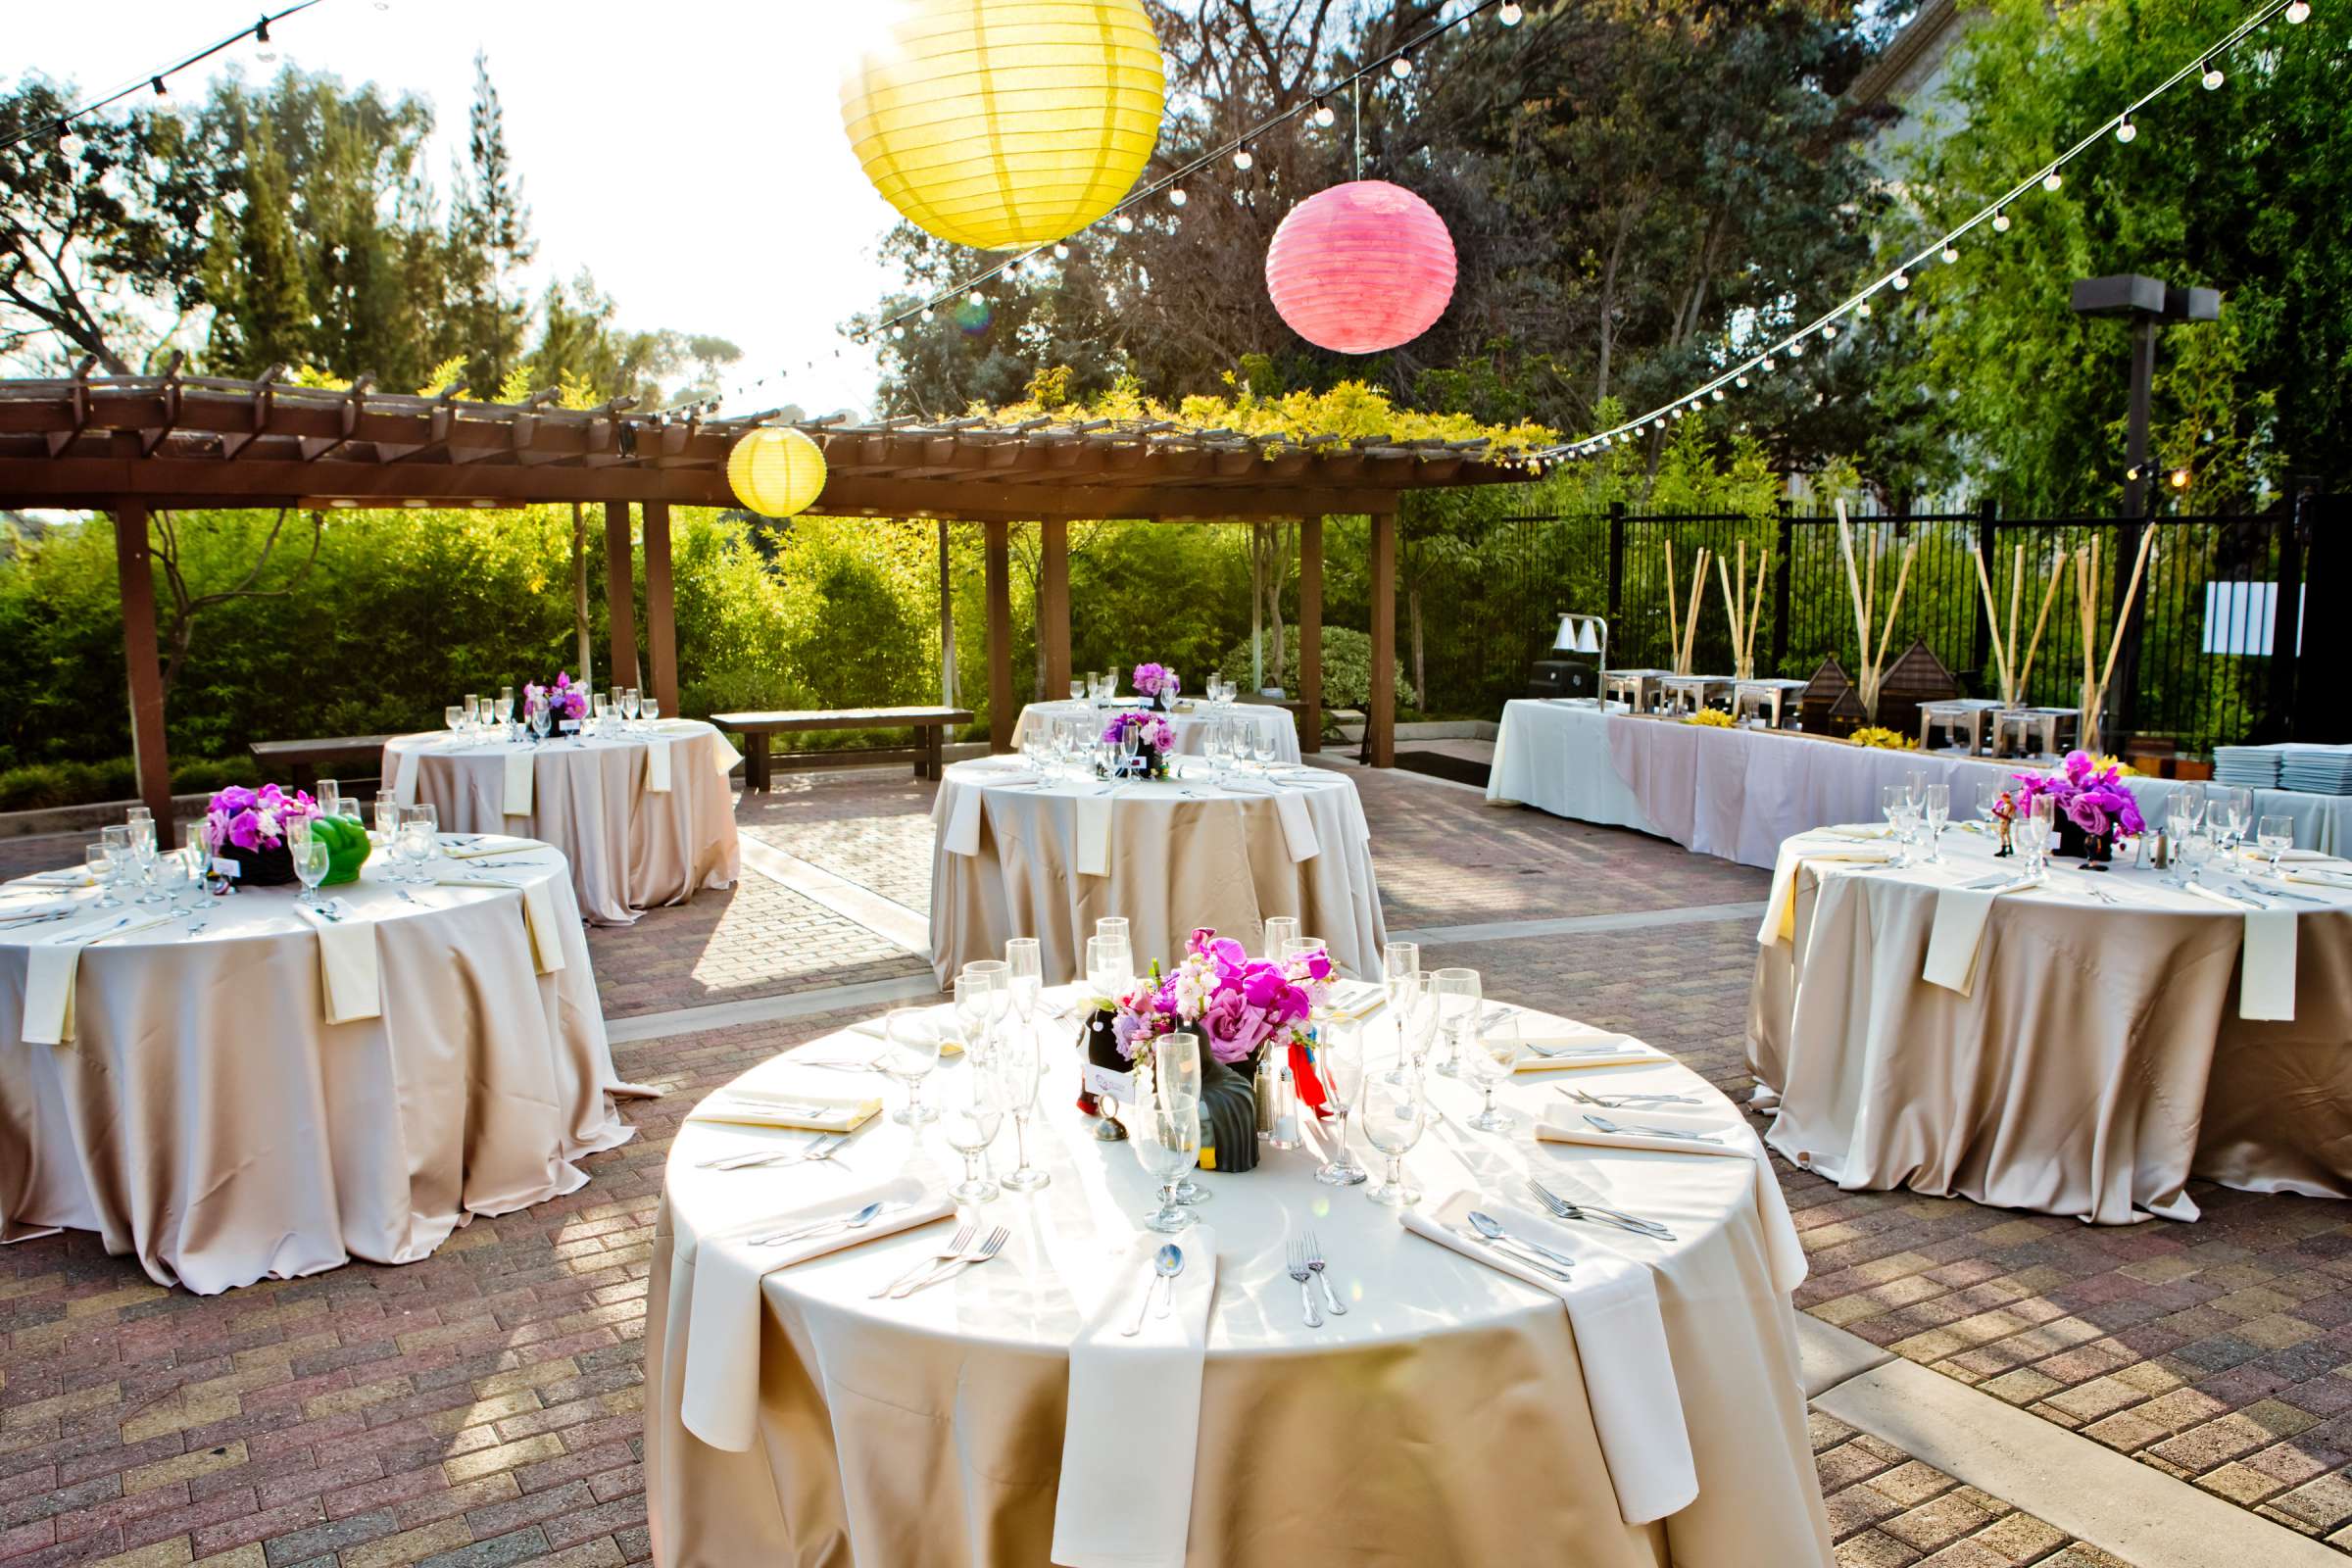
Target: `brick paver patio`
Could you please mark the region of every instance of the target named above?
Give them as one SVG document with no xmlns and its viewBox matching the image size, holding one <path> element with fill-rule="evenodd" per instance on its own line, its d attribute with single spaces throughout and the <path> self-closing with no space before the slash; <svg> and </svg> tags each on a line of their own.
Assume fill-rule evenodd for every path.
<svg viewBox="0 0 2352 1568">
<path fill-rule="evenodd" d="M 572 1197 L 464 1229 L 435 1258 L 400 1270 L 364 1265 L 204 1298 L 159 1289 L 81 1234 L 0 1248 L 0 1563 L 223 1563 L 255 1568 L 623 1563 L 646 1557 L 638 1411 L 647 1245 L 667 1139 L 694 1099 L 746 1064 L 848 1020 L 840 1011 L 616 1046 L 621 1074 L 672 1093 L 623 1107 L 640 1138 L 589 1162 L 595 1180 Z M 2352 1218 L 2330 1203 L 2197 1188 L 2205 1222 L 2107 1230 L 1907 1194 L 1848 1195 L 1786 1166 L 1781 1171 L 1815 1268 L 1797 1300 L 1812 1315 L 2281 1522 L 2352 1551 Z M 1488 807 L 1473 793 L 1413 777 L 1359 773 L 1392 927 L 1433 928 L 1741 904 L 1763 897 L 1765 875 L 1642 838 Z M 1740 1050 L 1753 922 L 1728 918 L 1433 946 L 1424 960 L 1477 965 L 1492 997 L 1539 1004 L 1651 1039 L 1738 1097 L 1748 1087 Z M 740 889 L 589 936 L 610 1012 L 618 1017 L 926 973 L 925 960 L 750 868 Z M 1843 1565 L 2114 1567 L 2118 1560 L 1817 1412 L 1814 1437 Z M 930 867 L 929 789 L 894 770 L 788 777 L 739 808 L 747 835 L 921 912 Z M 79 836 L 0 842 L 0 869 L 13 875 L 79 853 Z"/>
</svg>

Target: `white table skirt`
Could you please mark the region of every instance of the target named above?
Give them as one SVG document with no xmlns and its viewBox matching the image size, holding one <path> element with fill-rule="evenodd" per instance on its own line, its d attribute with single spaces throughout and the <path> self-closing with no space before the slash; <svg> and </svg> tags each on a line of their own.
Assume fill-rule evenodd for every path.
<svg viewBox="0 0 2352 1568">
<path fill-rule="evenodd" d="M 1270 1152 L 1254 1172 L 1200 1175 L 1217 1250 L 1185 1563 L 1198 1568 L 1361 1561 L 1429 1564 L 1552 1563 L 1593 1568 L 1829 1568 L 1832 1549 L 1809 1445 L 1788 1281 L 1776 1281 L 1751 1160 L 1536 1143 L 1529 1118 L 1560 1100 L 1554 1084 L 1700 1096 L 1732 1116 L 1713 1088 L 1677 1063 L 1521 1074 L 1497 1090 L 1522 1121 L 1500 1136 L 1468 1131 L 1478 1090 L 1432 1075 L 1444 1117 L 1405 1160 L 1427 1205 L 1463 1187 L 1514 1202 L 1524 1175 L 1663 1221 L 1679 1234 L 1670 1245 L 1595 1231 L 1594 1244 L 1651 1263 L 1694 1459 L 1697 1500 L 1646 1527 L 1620 1517 L 1584 1382 L 1578 1340 L 1557 1298 L 1406 1232 L 1393 1210 L 1312 1180 L 1318 1152 Z M 762 1282 L 756 1353 L 735 1374 L 757 1389 L 757 1426 L 748 1450 L 719 1449 L 693 1437 L 681 1418 L 696 1284 L 692 1240 L 786 1207 L 816 1206 L 907 1170 L 939 1185 L 956 1155 L 879 1117 L 857 1134 L 843 1160 L 761 1173 L 698 1170 L 696 1161 L 769 1135 L 687 1121 L 668 1158 L 647 1322 L 647 1497 L 656 1562 L 669 1568 L 857 1561 L 920 1568 L 1047 1563 L 1063 1447 L 1069 1345 L 1139 1233 L 1151 1187 L 1129 1145 L 1095 1143 L 1072 1103 L 1078 1072 L 1074 1042 L 1046 1025 L 1040 1107 L 1027 1147 L 1051 1185 L 985 1204 L 968 1216 L 1013 1233 L 1000 1259 L 902 1300 L 872 1300 L 870 1291 L 938 1248 L 954 1227 L 945 1222 L 769 1273 Z M 1287 1240 L 1313 1227 L 1348 1312 L 1309 1331 L 1282 1263 Z M 751 1070 L 766 1089 L 841 1095 L 860 1079 L 792 1064 L 790 1053 Z M 873 1039 L 847 1031 L 808 1045 L 811 1055 L 872 1051 Z M 998 1172 L 1010 1168 L 1009 1134 L 995 1147 Z"/>
<path fill-rule="evenodd" d="M 1301 761 L 1297 723 L 1287 710 L 1260 704 L 1237 704 L 1223 714 L 1211 713 L 1204 706 L 1163 714 L 1174 733 L 1177 753 L 1196 757 L 1203 753 L 1206 723 L 1213 717 L 1232 716 L 1253 725 L 1274 738 L 1276 760 L 1296 764 Z M 1022 745 L 1036 716 L 1052 718 L 1094 717 L 1097 711 L 1089 702 L 1051 701 L 1026 705 L 1016 720 L 1014 746 Z M 1104 713 L 1099 722 L 1105 727 L 1109 719 Z M 1130 704 L 1123 710 L 1139 710 Z"/>
<path fill-rule="evenodd" d="M 375 932 L 382 1016 L 338 1024 L 325 1022 L 318 935 L 291 906 L 295 888 L 252 889 L 209 902 L 202 934 L 190 937 L 182 920 L 83 949 L 78 958 L 72 1045 L 26 1045 L 22 1038 L 28 945 L 54 926 L 0 933 L 0 1236 L 11 1241 L 63 1228 L 98 1231 L 109 1252 L 134 1255 L 152 1279 L 203 1293 L 333 1268 L 355 1257 L 395 1264 L 424 1258 L 472 1215 L 498 1215 L 576 1190 L 589 1178 L 573 1161 L 632 1137 L 611 1097 L 635 1091 L 614 1076 L 587 946 L 561 862 L 542 853 L 543 869 L 502 868 L 482 875 L 546 883 L 560 932 L 563 967 L 540 974 L 517 890 L 426 886 L 402 899 L 371 860 L 357 883 L 333 889 Z"/>
<path fill-rule="evenodd" d="M 1972 816 L 1979 782 L 2004 782 L 2030 763 L 1855 747 L 1798 734 L 1711 727 L 1612 713 L 1547 700 L 1518 700 L 1505 705 L 1487 792 L 1491 801 L 1523 803 L 1560 816 L 1645 831 L 1698 852 L 1769 869 L 1784 839 L 1828 825 L 1880 819 L 1879 787 L 1901 782 L 1914 770 L 1950 787 L 1954 819 Z M 2295 817 L 2297 846 L 2337 854 L 2352 853 L 2352 798 L 2256 790 L 2256 814 L 2282 813 Z M 2204 783 L 2146 778 L 2131 780 L 2132 794 L 2153 820 L 2174 789 L 2212 789 Z"/>
<path fill-rule="evenodd" d="M 505 768 L 518 747 L 505 742 L 463 742 L 427 734 L 396 737 L 386 745 L 382 783 L 405 803 L 432 804 L 443 831 L 514 834 L 553 843 L 570 861 L 573 890 L 586 919 L 597 924 L 629 924 L 646 908 L 685 902 L 703 888 L 726 888 L 740 875 L 739 844 L 728 775 L 742 759 L 713 727 L 700 720 L 661 720 L 655 734 L 553 739 L 534 749 L 530 812 L 506 814 Z M 647 789 L 651 739 L 670 746 L 670 787 L 665 793 Z"/>
<path fill-rule="evenodd" d="M 1039 937 L 1048 984 L 1078 976 L 1096 918 L 1113 914 L 1129 917 L 1136 964 L 1174 962 L 1195 926 L 1211 926 L 1256 949 L 1266 916 L 1298 915 L 1304 935 L 1323 937 L 1336 963 L 1356 976 L 1377 979 L 1386 937 L 1366 822 L 1353 782 L 1338 771 L 1315 770 L 1286 787 L 1306 808 L 1317 852 L 1298 859 L 1272 796 L 1221 792 L 1194 762 L 1184 782 L 1126 782 L 1111 794 L 1103 784 L 1055 782 L 1044 789 L 1009 787 L 1002 764 L 962 763 L 947 768 L 934 804 L 936 833 L 931 917 L 933 965 L 944 987 L 969 959 L 1002 957 L 1005 940 L 1022 935 Z M 1083 873 L 1076 835 L 1080 803 L 1110 808 L 1107 876 Z M 960 796 L 980 791 L 980 823 L 973 854 L 955 853 L 949 842 Z"/>
</svg>

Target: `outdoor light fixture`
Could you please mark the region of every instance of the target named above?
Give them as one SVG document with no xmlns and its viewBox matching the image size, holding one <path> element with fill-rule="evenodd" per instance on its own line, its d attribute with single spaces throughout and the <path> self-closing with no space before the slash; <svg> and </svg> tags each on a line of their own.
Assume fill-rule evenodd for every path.
<svg viewBox="0 0 2352 1568">
<path fill-rule="evenodd" d="M 1069 258 L 1070 252 L 1066 244 L 1057 243 L 1054 247 L 1053 254 L 1056 260 L 1065 260 Z"/>
<path fill-rule="evenodd" d="M 2120 117 L 2115 131 L 2115 138 L 2122 143 L 2129 143 L 2135 138 L 2137 131 L 2128 114 Z"/>
<path fill-rule="evenodd" d="M 2011 225 L 2011 221 L 2004 210 L 1997 210 L 1991 221 L 1991 225 L 1996 232 L 2007 232 Z"/>
<path fill-rule="evenodd" d="M 2063 181 L 2063 177 L 2061 173 L 2056 168 L 2052 168 L 2043 177 L 2042 182 L 2043 188 L 2048 191 L 2055 192 L 2061 188 Z"/>
<path fill-rule="evenodd" d="M 1186 205 L 1189 199 L 1188 193 L 1183 187 L 1179 186 L 1171 189 L 1168 194 L 1169 201 L 1172 206 L 1180 208 Z"/>
<path fill-rule="evenodd" d="M 1858 318 L 1867 318 L 1873 315 L 1873 308 L 1866 299 L 1856 305 L 1856 314 Z"/>
<path fill-rule="evenodd" d="M 1328 128 L 1336 122 L 1336 113 L 1328 103 L 1321 103 L 1314 110 L 1311 119 L 1316 127 Z"/>
<path fill-rule="evenodd" d="M 1235 151 L 1232 158 L 1233 165 L 1237 170 L 1246 172 L 1253 166 L 1253 156 L 1246 147 Z"/>
<path fill-rule="evenodd" d="M 2300 24 L 2307 20 L 2311 12 L 2311 7 L 2307 0 L 2291 0 L 2284 13 L 2286 21 L 2291 24 Z"/>
<path fill-rule="evenodd" d="M 1132 219 L 1127 215 L 1122 213 L 1117 216 L 1114 224 L 1115 229 L 1122 234 L 1132 232 L 1134 226 Z"/>
<path fill-rule="evenodd" d="M 2224 84 L 2225 76 L 2219 67 L 2207 61 L 2201 78 L 2201 83 L 2206 90 L 2216 90 Z"/>
<path fill-rule="evenodd" d="M 2170 480 L 2176 490 L 2184 490 L 2189 486 L 2192 476 L 2191 471 L 2186 466 L 2171 471 Z"/>
<path fill-rule="evenodd" d="M 1898 270 L 1890 280 L 1890 286 L 1897 292 L 1907 290 L 1910 282 L 1906 271 Z"/>
<path fill-rule="evenodd" d="M 1941 260 L 1948 265 L 1957 263 L 1959 259 L 1959 253 L 1955 245 L 1948 243 L 1941 250 Z"/>
<path fill-rule="evenodd" d="M 1399 79 L 1409 77 L 1412 74 L 1413 68 L 1408 57 L 1400 55 L 1392 63 L 1391 72 L 1394 76 Z"/>
<path fill-rule="evenodd" d="M 1524 18 L 1524 9 L 1514 0 L 1507 0 L 1498 10 L 1498 21 L 1505 26 L 1517 26 Z"/>
</svg>

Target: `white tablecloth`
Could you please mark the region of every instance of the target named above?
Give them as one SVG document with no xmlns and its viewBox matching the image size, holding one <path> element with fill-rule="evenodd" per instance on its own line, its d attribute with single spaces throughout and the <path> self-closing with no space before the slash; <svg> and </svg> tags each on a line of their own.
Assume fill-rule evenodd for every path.
<svg viewBox="0 0 2352 1568">
<path fill-rule="evenodd" d="M 391 1264 L 422 1259 L 472 1215 L 498 1215 L 578 1189 L 588 1178 L 575 1159 L 632 1137 L 611 1098 L 628 1092 L 612 1069 L 587 946 L 561 860 L 542 847 L 525 866 L 479 873 L 543 886 L 562 966 L 549 968 L 535 952 L 516 889 L 421 886 L 404 900 L 370 861 L 359 882 L 327 890 L 371 929 L 380 976 L 380 1016 L 327 1023 L 318 929 L 292 910 L 295 888 L 252 889 L 209 902 L 199 935 L 180 920 L 82 949 L 75 967 L 72 1041 L 30 1046 L 23 1040 L 28 950 L 58 927 L 0 930 L 0 1237 L 11 1241 L 62 1228 L 98 1231 L 110 1252 L 134 1254 L 152 1279 L 202 1293 L 329 1269 L 356 1257 Z"/>
<path fill-rule="evenodd" d="M 1695 851 L 1769 868 L 1783 840 L 1830 824 L 1880 819 L 1880 786 L 1902 782 L 1912 770 L 1950 787 L 1955 818 L 1972 815 L 1979 782 L 2003 781 L 2033 765 L 1938 753 L 1902 752 L 1856 747 L 1793 733 L 1721 728 L 1626 715 L 1548 700 L 1518 700 L 1505 705 L 1487 792 L 1492 801 L 1524 803 L 1560 816 L 1649 832 Z M 2256 812 L 2293 815 L 2297 845 L 2335 854 L 2352 853 L 2352 798 L 2258 790 Z M 2174 789 L 2209 790 L 2201 783 L 2146 778 L 2130 781 L 2134 797 L 2153 818 Z"/>
<path fill-rule="evenodd" d="M 2317 905 L 2271 897 L 2275 909 L 2255 916 L 2158 884 L 2160 873 L 2126 867 L 2093 874 L 2059 857 L 2044 887 L 1991 900 L 1974 954 L 1936 937 L 1940 899 L 1950 921 L 1970 900 L 1938 890 L 2020 867 L 2020 858 L 1993 858 L 1991 836 L 1952 831 L 1944 839 L 1945 867 L 1893 868 L 1838 858 L 1792 863 L 1785 880 L 1794 902 L 1787 939 L 1762 941 L 1751 993 L 1748 1057 L 1759 1083 L 1781 1095 L 1772 1146 L 1849 1190 L 1911 1189 L 2115 1224 L 2154 1216 L 2196 1219 L 2185 1185 L 2194 1174 L 2245 1189 L 2352 1197 L 2352 892 L 2298 885 Z M 1804 842 L 1836 856 L 1858 852 L 1855 842 L 1823 835 Z M 2282 945 L 2254 951 L 2266 930 Z M 1783 928 L 1775 910 L 1758 937 Z"/>
<path fill-rule="evenodd" d="M 1201 1173 L 1217 1249 L 1184 1562 L 1201 1568 L 1332 1563 L 1568 1564 L 1592 1568 L 1827 1568 L 1833 1554 L 1809 1446 L 1788 1291 L 1795 1281 L 1759 1201 L 1755 1160 L 1536 1143 L 1531 1118 L 1563 1101 L 1554 1084 L 1692 1094 L 1737 1120 L 1699 1077 L 1665 1060 L 1655 1065 L 1521 1074 L 1498 1092 L 1522 1122 L 1502 1136 L 1469 1131 L 1475 1089 L 1433 1077 L 1445 1117 L 1406 1161 L 1429 1205 L 1462 1187 L 1515 1204 L 1524 1177 L 1668 1224 L 1674 1244 L 1592 1229 L 1590 1244 L 1651 1266 L 1695 1467 L 1697 1500 L 1648 1526 L 1625 1523 L 1593 1424 L 1580 1344 L 1558 1298 L 1403 1230 L 1395 1211 L 1311 1179 L 1318 1153 L 1274 1152 L 1251 1173 Z M 1012 1232 L 1001 1258 L 897 1302 L 869 1294 L 947 1239 L 946 1222 L 769 1273 L 761 1284 L 756 1352 L 733 1365 L 757 1426 L 741 1452 L 698 1441 L 680 1418 L 693 1343 L 697 1242 L 783 1209 L 815 1206 L 912 1170 L 937 1185 L 955 1156 L 929 1132 L 910 1167 L 908 1131 L 879 1118 L 858 1134 L 843 1160 L 762 1173 L 697 1170 L 697 1160 L 771 1136 L 688 1122 L 671 1150 L 648 1303 L 646 1468 L 655 1561 L 670 1568 L 854 1561 L 918 1568 L 1048 1562 L 1062 1460 L 1070 1343 L 1107 1293 L 1124 1288 L 1150 1187 L 1129 1144 L 1096 1144 L 1070 1103 L 1078 1083 L 1075 1044 L 1050 1029 L 1031 1155 L 1053 1178 L 1040 1192 L 1003 1197 L 967 1216 Z M 1283 1260 L 1287 1243 L 1304 1228 L 1316 1231 L 1346 1313 L 1308 1330 Z M 802 1093 L 843 1094 L 846 1074 L 790 1066 L 790 1054 L 752 1071 Z M 845 1032 L 809 1046 L 811 1055 L 872 1050 L 871 1038 Z M 1141 1496 L 1156 1473 L 1139 1463 L 1121 1484 Z M 995 1149 L 998 1171 L 1009 1169 L 1009 1134 Z"/>
<path fill-rule="evenodd" d="M 1298 915 L 1304 935 L 1323 937 L 1336 962 L 1354 975 L 1377 979 L 1386 939 L 1366 822 L 1354 784 L 1336 770 L 1300 769 L 1267 783 L 1262 774 L 1240 775 L 1230 790 L 1210 781 L 1205 765 L 1187 760 L 1182 780 L 1106 783 L 1058 779 L 1046 783 L 1000 762 L 964 762 L 947 768 L 936 798 L 931 922 L 933 963 L 944 987 L 969 959 L 1001 957 L 1008 937 L 1039 937 L 1049 984 L 1077 976 L 1097 917 L 1129 917 L 1136 964 L 1174 961 L 1194 927 L 1210 926 L 1256 949 L 1266 916 Z"/>
<path fill-rule="evenodd" d="M 1204 728 L 1212 717 L 1232 717 L 1251 725 L 1259 732 L 1272 736 L 1277 760 L 1295 764 L 1302 760 L 1296 723 L 1288 710 L 1257 704 L 1238 704 L 1214 713 L 1206 705 L 1188 707 L 1163 714 L 1174 732 L 1177 752 L 1183 755 L 1200 756 L 1204 745 Z M 1024 741 L 1037 716 L 1053 718 L 1096 717 L 1096 710 L 1086 702 L 1053 701 L 1025 705 L 1015 723 L 1014 743 L 1017 748 Z M 1107 725 L 1108 714 L 1099 717 L 1095 734 Z M 1128 710 L 1140 710 L 1132 703 L 1121 705 Z"/>
<path fill-rule="evenodd" d="M 397 737 L 386 745 L 382 784 L 405 803 L 432 804 L 443 831 L 518 834 L 555 844 L 567 857 L 578 906 L 593 924 L 628 924 L 648 907 L 685 902 L 699 889 L 731 887 L 741 868 L 728 774 L 742 759 L 714 728 L 700 720 L 661 720 L 650 733 L 552 739 L 533 748 L 425 734 Z M 518 751 L 530 751 L 529 810 L 510 815 L 507 769 Z M 658 743 L 670 751 L 668 790 L 651 789 L 650 748 Z"/>
</svg>

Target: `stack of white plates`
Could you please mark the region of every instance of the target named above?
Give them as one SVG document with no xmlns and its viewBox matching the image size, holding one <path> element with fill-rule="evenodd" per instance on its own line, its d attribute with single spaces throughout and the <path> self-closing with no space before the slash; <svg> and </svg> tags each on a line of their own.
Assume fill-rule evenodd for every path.
<svg viewBox="0 0 2352 1568">
<path fill-rule="evenodd" d="M 2216 783 L 2230 787 L 2268 789 L 2278 788 L 2282 752 L 2273 747 L 2217 746 L 2214 750 Z"/>
<path fill-rule="evenodd" d="M 2279 768 L 2279 784 L 2286 789 L 2332 796 L 2352 795 L 2352 748 L 2296 746 L 2285 749 Z"/>
</svg>

